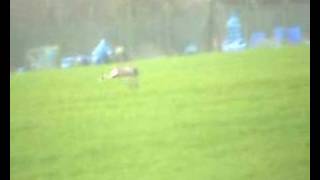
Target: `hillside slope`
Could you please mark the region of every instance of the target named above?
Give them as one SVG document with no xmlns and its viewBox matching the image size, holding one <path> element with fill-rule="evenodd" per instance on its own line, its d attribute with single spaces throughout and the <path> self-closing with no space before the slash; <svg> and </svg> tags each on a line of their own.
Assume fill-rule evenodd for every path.
<svg viewBox="0 0 320 180">
<path fill-rule="evenodd" d="M 154 60 L 142 60 L 129 63 L 140 67 L 139 88 L 130 88 L 125 80 L 108 80 L 100 83 L 97 79 L 103 72 L 108 72 L 113 65 L 94 67 L 82 67 L 65 70 L 42 71 L 13 75 L 10 84 L 10 172 L 12 180 L 42 179 L 79 180 L 99 179 L 104 180 L 213 180 L 271 180 L 303 180 L 310 179 L 309 167 L 310 131 L 310 60 L 309 49 L 305 47 L 293 47 L 284 49 L 252 50 L 240 53 L 222 54 L 206 54 L 184 57 L 161 58 Z"/>
</svg>

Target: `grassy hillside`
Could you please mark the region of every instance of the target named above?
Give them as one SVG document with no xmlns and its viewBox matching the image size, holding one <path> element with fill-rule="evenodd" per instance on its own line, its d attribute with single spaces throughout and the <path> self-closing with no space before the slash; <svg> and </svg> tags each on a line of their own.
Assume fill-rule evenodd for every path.
<svg viewBox="0 0 320 180">
<path fill-rule="evenodd" d="M 129 180 L 286 180 L 303 180 L 310 179 L 309 167 L 310 131 L 310 62 L 309 49 L 305 47 L 293 47 L 289 48 L 245 51 L 241 53 L 219 54 L 204 54 L 185 57 L 177 57 L 136 61 L 129 63 L 137 66 L 140 71 L 139 88 L 129 88 L 124 80 L 108 80 L 100 83 L 97 79 L 103 72 L 108 72 L 114 65 L 94 67 L 81 67 L 65 70 L 42 71 L 13 75 L 10 84 L 10 146 L 10 172 L 12 180 Z"/>
</svg>

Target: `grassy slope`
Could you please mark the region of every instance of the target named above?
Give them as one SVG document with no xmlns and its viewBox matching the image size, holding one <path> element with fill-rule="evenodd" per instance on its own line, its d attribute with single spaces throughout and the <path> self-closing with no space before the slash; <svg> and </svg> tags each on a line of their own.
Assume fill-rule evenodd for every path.
<svg viewBox="0 0 320 180">
<path fill-rule="evenodd" d="M 141 72 L 139 89 L 130 89 L 120 80 L 99 83 L 96 79 L 103 72 L 109 70 L 112 66 L 74 68 L 69 70 L 56 70 L 15 75 L 11 80 L 10 111 L 11 116 L 10 125 L 11 162 L 10 171 L 12 180 L 42 179 L 77 180 L 99 179 L 108 180 L 126 179 L 131 180 L 213 180 L 258 180 L 302 180 L 309 179 L 310 117 L 310 89 L 309 76 L 310 68 L 309 49 L 304 47 L 273 50 L 258 50 L 232 54 L 208 54 L 186 57 L 177 57 L 148 61 L 135 61 Z"/>
</svg>

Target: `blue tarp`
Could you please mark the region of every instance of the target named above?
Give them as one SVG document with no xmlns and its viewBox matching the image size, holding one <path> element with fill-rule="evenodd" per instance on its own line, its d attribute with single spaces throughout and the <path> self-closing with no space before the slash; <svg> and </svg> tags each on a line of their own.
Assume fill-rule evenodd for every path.
<svg viewBox="0 0 320 180">
<path fill-rule="evenodd" d="M 225 41 L 223 42 L 222 46 L 222 50 L 226 52 L 236 51 L 240 51 L 246 48 L 246 43 L 242 40 L 238 40 L 236 41 L 231 41 L 233 42 Z"/>
<path fill-rule="evenodd" d="M 280 44 L 281 43 L 283 43 L 285 41 L 289 43 L 293 43 L 294 44 L 302 42 L 302 38 L 303 39 L 300 26 L 294 26 L 292 27 L 286 28 L 282 27 L 278 27 L 274 28 L 273 34 L 274 34 L 275 41 Z"/>
<path fill-rule="evenodd" d="M 302 42 L 302 38 L 301 29 L 299 26 L 293 26 L 295 27 L 291 27 L 287 29 L 287 39 L 289 43 L 293 43 L 294 44 Z"/>
<path fill-rule="evenodd" d="M 101 64 L 106 62 L 107 59 L 111 57 L 112 53 L 112 49 L 110 43 L 109 43 L 104 39 L 102 39 L 90 55 L 83 55 L 71 56 L 63 58 L 61 62 L 61 67 L 64 68 L 69 68 L 76 65 L 80 65 L 97 64 Z"/>
<path fill-rule="evenodd" d="M 62 59 L 61 63 L 61 67 L 64 68 L 69 68 L 73 66 L 74 66 L 75 62 L 75 58 L 73 57 L 66 57 Z"/>
<path fill-rule="evenodd" d="M 64 68 L 69 68 L 76 65 L 86 65 L 90 64 L 91 60 L 91 56 L 83 55 L 78 55 L 76 56 L 71 56 L 63 58 L 61 62 L 61 67 Z"/>
<path fill-rule="evenodd" d="M 275 27 L 273 31 L 274 41 L 275 39 L 276 43 L 280 43 L 279 44 L 283 42 L 285 39 L 285 32 L 286 34 L 285 28 L 281 27 Z"/>
<path fill-rule="evenodd" d="M 252 34 L 250 38 L 250 46 L 255 47 L 256 47 L 263 44 L 266 40 L 267 35 L 265 34 L 267 33 L 261 32 L 256 32 L 252 33 Z"/>
</svg>

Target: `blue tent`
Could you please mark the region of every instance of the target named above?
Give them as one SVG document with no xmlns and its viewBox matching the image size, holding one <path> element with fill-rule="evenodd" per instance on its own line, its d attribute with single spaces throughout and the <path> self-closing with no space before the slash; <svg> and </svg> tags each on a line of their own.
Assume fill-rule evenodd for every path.
<svg viewBox="0 0 320 180">
<path fill-rule="evenodd" d="M 293 26 L 295 27 L 291 27 L 287 29 L 287 39 L 289 43 L 293 43 L 294 44 L 302 42 L 302 37 L 301 28 L 298 26 Z"/>
<path fill-rule="evenodd" d="M 233 12 L 231 16 L 229 18 L 226 24 L 227 32 L 227 37 L 225 41 L 223 42 L 222 47 L 223 51 L 236 51 L 243 50 L 246 46 L 246 44 L 243 37 L 241 29 L 242 27 L 239 16 L 238 15 L 236 12 Z"/>
<path fill-rule="evenodd" d="M 101 64 L 105 62 L 112 55 L 112 51 L 111 44 L 109 43 L 104 39 L 102 39 L 96 47 L 92 53 L 92 63 L 97 64 Z"/>
</svg>

